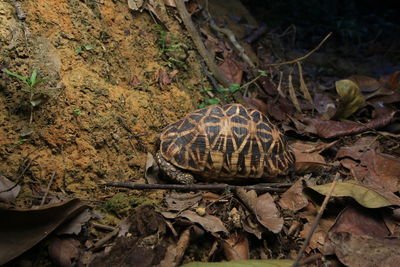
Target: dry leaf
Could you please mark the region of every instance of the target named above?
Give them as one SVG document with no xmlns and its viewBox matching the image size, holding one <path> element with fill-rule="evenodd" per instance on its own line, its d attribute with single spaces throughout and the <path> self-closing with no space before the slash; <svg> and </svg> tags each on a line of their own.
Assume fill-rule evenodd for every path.
<svg viewBox="0 0 400 267">
<path fill-rule="evenodd" d="M 60 225 L 64 222 L 72 218 L 88 206 L 82 204 L 80 200 L 76 199 L 68 201 L 50 205 L 43 206 L 38 209 L 18 209 L 10 210 L 0 209 L 0 237 L 0 265 L 4 264 L 14 258 L 31 248 L 55 230 Z"/>
<path fill-rule="evenodd" d="M 337 182 L 332 194 L 333 197 L 351 197 L 357 201 L 358 203 L 367 208 L 378 208 L 390 206 L 395 205 L 400 207 L 400 198 L 394 194 L 390 192 L 379 192 L 375 189 L 368 188 L 367 186 L 360 184 L 356 181 L 347 181 L 345 182 Z M 326 195 L 330 189 L 331 183 L 327 184 L 307 187 L 304 192 L 308 194 L 307 189 L 311 189 L 323 195 Z"/>
<path fill-rule="evenodd" d="M 230 57 L 226 57 L 224 61 L 220 66 L 219 64 L 219 69 L 220 69 L 222 73 L 224 73 L 227 79 L 232 83 L 240 84 L 242 79 L 243 73 L 243 72 L 239 67 L 237 63 L 232 59 Z"/>
<path fill-rule="evenodd" d="M 50 241 L 48 251 L 49 249 L 49 255 L 52 260 L 59 266 L 64 267 L 71 267 L 76 266 L 79 257 L 80 251 L 79 247 L 80 243 L 78 240 L 70 238 L 61 239 L 59 238 L 55 238 Z"/>
<path fill-rule="evenodd" d="M 393 110 L 383 114 L 379 114 L 380 117 L 369 121 L 368 123 L 362 124 L 350 122 L 342 122 L 330 120 L 323 120 L 323 119 L 307 117 L 302 119 L 302 120 L 306 125 L 295 124 L 299 132 L 306 132 L 315 134 L 323 138 L 331 138 L 361 133 L 369 130 L 383 127 L 389 124 L 393 119 L 396 112 Z"/>
<path fill-rule="evenodd" d="M 229 232 L 228 231 L 222 222 L 218 217 L 206 214 L 207 215 L 201 216 L 194 212 L 189 210 L 184 211 L 180 213 L 164 212 L 161 213 L 164 217 L 168 219 L 172 219 L 178 217 L 180 217 L 185 218 L 194 223 L 198 223 L 200 225 L 207 231 L 212 233 L 223 232 L 227 234 Z"/>
<path fill-rule="evenodd" d="M 370 93 L 375 91 L 379 89 L 381 86 L 381 84 L 375 79 L 367 76 L 361 75 L 352 75 L 347 79 L 353 81 L 358 86 L 361 91 L 362 92 L 366 93 Z"/>
<path fill-rule="evenodd" d="M 292 74 L 289 74 L 288 79 L 288 83 L 289 95 L 292 102 L 298 112 L 301 113 L 302 110 L 301 110 L 299 102 L 297 98 L 295 90 L 293 85 L 292 78 Z"/>
<path fill-rule="evenodd" d="M 21 187 L 20 185 L 17 185 L 13 182 L 8 179 L 4 176 L 0 176 L 0 201 L 7 202 L 14 202 L 20 191 Z"/>
<path fill-rule="evenodd" d="M 307 206 L 308 202 L 308 201 L 307 197 L 303 194 L 303 182 L 300 178 L 296 183 L 291 186 L 286 192 L 282 194 L 281 198 L 278 203 L 283 209 L 288 209 L 293 211 L 297 211 Z"/>
<path fill-rule="evenodd" d="M 367 138 L 361 138 L 355 145 L 348 147 L 343 147 L 338 151 L 337 156 L 343 166 L 350 169 L 352 176 L 357 180 L 373 188 L 387 190 L 392 192 L 396 192 L 400 191 L 400 159 L 390 155 L 378 152 L 378 147 L 379 143 L 375 139 Z"/>
<path fill-rule="evenodd" d="M 298 61 L 297 64 L 299 72 L 300 89 L 302 92 L 304 97 L 308 102 L 314 106 L 314 104 L 313 100 L 311 96 L 304 80 L 303 75 L 302 67 L 300 61 Z"/>
<path fill-rule="evenodd" d="M 195 206 L 198 202 L 202 200 L 202 195 L 197 193 L 178 193 L 174 192 L 176 193 L 171 193 L 166 196 L 165 198 L 168 208 L 169 211 L 179 211 L 179 212 L 184 210 Z"/>
<path fill-rule="evenodd" d="M 328 236 L 330 242 L 330 246 L 332 246 L 335 253 L 339 260 L 346 266 L 363 267 L 373 267 L 377 266 L 384 267 L 388 267 L 397 266 L 400 261 L 400 242 L 397 240 L 392 240 L 376 239 L 366 236 L 360 236 L 342 232 L 343 233 L 329 233 Z"/>
<path fill-rule="evenodd" d="M 340 214 L 337 218 L 335 223 L 329 231 L 330 232 L 345 232 L 358 235 L 367 235 L 373 237 L 380 238 L 384 238 L 390 235 L 390 233 L 379 213 L 374 210 L 363 208 L 364 207 L 347 206 Z"/>
<path fill-rule="evenodd" d="M 335 83 L 337 92 L 340 97 L 339 102 L 336 113 L 332 118 L 339 119 L 343 119 L 347 118 L 355 112 L 365 105 L 364 98 L 358 86 L 353 81 L 344 79 L 346 80 L 340 80 Z"/>
<path fill-rule="evenodd" d="M 235 260 L 242 260 L 249 259 L 249 244 L 248 240 L 245 235 L 241 234 L 233 234 L 227 239 L 223 240 L 223 247 L 224 253 L 228 261 Z"/>
<path fill-rule="evenodd" d="M 328 169 L 328 166 L 324 158 L 316 151 L 312 151 L 317 145 L 297 141 L 293 143 L 292 142 L 291 146 L 295 155 L 296 160 L 295 163 L 295 172 L 300 174 L 305 173 L 316 171 L 320 171 L 324 169 Z"/>
</svg>

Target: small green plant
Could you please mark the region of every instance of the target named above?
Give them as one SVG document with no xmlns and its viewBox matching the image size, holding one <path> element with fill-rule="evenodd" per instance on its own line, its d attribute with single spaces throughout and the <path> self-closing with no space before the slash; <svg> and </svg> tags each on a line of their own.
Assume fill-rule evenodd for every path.
<svg viewBox="0 0 400 267">
<path fill-rule="evenodd" d="M 216 88 L 217 93 L 218 91 L 222 95 L 219 97 L 226 101 L 229 99 L 230 94 L 232 94 L 241 89 L 250 85 L 258 80 L 259 78 L 268 76 L 268 75 L 265 71 L 261 70 L 257 70 L 259 74 L 255 78 L 241 86 L 239 86 L 241 85 L 236 83 L 232 83 L 229 88 Z M 203 108 L 210 105 L 219 104 L 221 99 L 214 97 L 212 98 L 204 98 L 204 102 L 199 105 L 199 108 Z M 205 88 L 201 91 L 207 93 L 207 91 L 212 91 L 212 89 L 210 88 Z"/>
<path fill-rule="evenodd" d="M 88 51 L 94 48 L 93 47 L 93 46 L 89 44 L 84 44 L 86 45 L 81 45 L 76 47 L 75 50 L 74 49 L 76 55 L 78 55 L 82 52 L 84 51 Z"/>
<path fill-rule="evenodd" d="M 21 90 L 26 93 L 28 94 L 28 99 L 31 106 L 30 123 L 32 122 L 33 116 L 33 108 L 41 104 L 45 100 L 44 95 L 45 95 L 42 91 L 38 90 L 37 91 L 37 86 L 46 81 L 43 79 L 38 79 L 37 80 L 38 76 L 37 70 L 33 70 L 31 75 L 30 77 L 26 77 L 12 72 L 7 69 L 2 69 L 3 72 L 22 81 L 28 87 L 22 87 Z"/>
<path fill-rule="evenodd" d="M 157 42 L 160 47 L 160 53 L 166 60 L 168 67 L 172 67 L 176 64 L 185 64 L 184 60 L 186 57 L 186 47 L 183 43 L 179 42 L 178 38 L 172 34 L 168 34 L 164 29 L 162 25 L 158 24 L 155 24 L 156 30 L 158 33 L 159 37 L 157 40 Z"/>
<path fill-rule="evenodd" d="M 27 138 L 23 138 L 19 140 L 17 144 L 20 145 L 21 145 L 28 141 L 28 139 Z"/>
<path fill-rule="evenodd" d="M 77 116 L 81 115 L 81 113 L 82 113 L 80 109 L 74 109 L 73 112 L 74 115 Z"/>
</svg>

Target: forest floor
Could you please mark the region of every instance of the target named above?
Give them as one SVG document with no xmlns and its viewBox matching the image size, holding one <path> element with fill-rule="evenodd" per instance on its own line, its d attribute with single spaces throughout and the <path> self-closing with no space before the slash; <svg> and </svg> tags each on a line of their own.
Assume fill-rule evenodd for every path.
<svg viewBox="0 0 400 267">
<path fill-rule="evenodd" d="M 370 207 L 380 208 L 397 206 L 400 201 L 396 199 L 400 186 L 400 153 L 397 116 L 399 99 L 399 62 L 391 62 L 383 56 L 386 50 L 375 44 L 368 57 L 355 53 L 352 58 L 333 50 L 315 51 L 301 70 L 297 62 L 275 67 L 270 64 L 301 57 L 317 46 L 324 36 L 309 40 L 308 47 L 294 48 L 293 32 L 264 34 L 257 42 L 243 42 L 247 27 L 260 28 L 255 20 L 240 2 L 210 4 L 210 12 L 217 22 L 231 29 L 240 41 L 250 59 L 270 76 L 256 76 L 224 36 L 211 30 L 201 18 L 198 5 L 193 1 L 187 6 L 200 29 L 207 48 L 231 83 L 242 85 L 257 78 L 249 87 L 231 87 L 229 92 L 218 90 L 209 78 L 198 52 L 175 7 L 153 4 L 136 10 L 133 6 L 141 1 L 14 1 L 0 0 L 0 192 L 15 184 L 11 199 L 1 198 L 1 208 L 8 211 L 12 208 L 35 210 L 39 205 L 38 213 L 9 219 L 9 223 L 0 223 L 0 234 L 13 225 L 38 233 L 35 216 L 54 217 L 56 221 L 45 230 L 50 233 L 87 207 L 93 208 L 89 216 L 79 224 L 83 230 L 56 237 L 56 233 L 39 235 L 28 242 L 22 234 L 15 236 L 15 245 L 9 246 L 18 253 L 1 259 L 12 259 L 25 251 L 29 251 L 10 262 L 11 266 L 28 262 L 33 266 L 52 265 L 51 261 L 63 266 L 73 266 L 76 262 L 98 266 L 112 264 L 123 266 L 142 266 L 179 264 L 194 261 L 218 261 L 224 259 L 294 259 L 316 215 L 315 207 L 301 193 L 303 187 L 329 184 L 338 171 L 344 180 L 357 180 L 378 192 L 390 193 L 389 204 L 364 203 L 352 195 L 341 195 L 355 198 L 366 218 Z M 291 208 L 281 202 L 279 207 L 272 206 L 268 212 L 275 214 L 278 226 L 257 214 L 260 225 L 234 222 L 240 215 L 243 220 L 251 214 L 232 193 L 217 194 L 208 192 L 184 194 L 184 201 L 169 190 L 132 190 L 103 186 L 108 182 L 130 182 L 144 184 L 149 152 L 154 155 L 158 149 L 158 137 L 164 127 L 200 107 L 216 103 L 238 102 L 265 112 L 288 136 L 298 156 L 314 149 L 317 153 L 304 156 L 302 165 L 297 164 L 296 180 L 308 180 L 308 185 L 297 185 L 295 203 L 304 203 L 301 207 Z M 330 99 L 324 93 L 335 87 L 335 82 L 352 76 L 362 93 L 351 105 L 357 109 L 351 112 L 348 103 Z M 343 264 L 352 265 L 338 255 L 342 252 L 329 253 L 320 248 L 324 238 L 320 233 L 306 250 L 307 255 L 319 255 L 312 263 L 318 265 L 325 259 L 321 255 L 336 255 Z M 116 242 L 114 233 L 104 244 L 98 241 L 128 224 L 136 239 Z M 326 233 L 331 232 L 339 212 L 331 208 L 318 231 Z M 396 236 L 399 232 L 397 220 L 382 215 L 388 227 L 375 235 Z M 365 182 L 371 164 L 384 165 L 374 177 Z M 65 210 L 64 217 L 55 210 L 46 214 L 46 204 Z M 278 202 L 282 194 L 275 193 L 270 200 L 259 199 L 260 203 Z M 314 102 L 310 103 L 302 85 L 303 77 Z M 37 73 L 38 85 L 29 86 L 33 73 Z M 193 213 L 210 216 L 209 221 L 201 221 Z M 338 198 L 335 203 L 344 210 L 346 200 Z M 247 257 L 235 250 L 236 244 L 247 251 Z M 126 251 L 142 254 L 141 258 L 124 255 Z M 299 103 L 289 96 L 292 91 L 299 96 Z M 329 240 L 336 244 L 342 236 L 334 236 Z M 174 255 L 167 254 L 170 246 L 175 246 Z M 335 125 L 352 120 L 359 124 Z M 376 189 L 382 177 L 386 186 Z M 30 244 L 21 249 L 20 242 Z M 110 244 L 116 244 L 110 255 Z M 171 213 L 177 209 L 182 216 Z M 331 123 L 324 125 L 319 118 Z M 357 152 L 353 144 L 359 144 Z M 365 157 L 376 160 L 371 163 Z"/>
</svg>

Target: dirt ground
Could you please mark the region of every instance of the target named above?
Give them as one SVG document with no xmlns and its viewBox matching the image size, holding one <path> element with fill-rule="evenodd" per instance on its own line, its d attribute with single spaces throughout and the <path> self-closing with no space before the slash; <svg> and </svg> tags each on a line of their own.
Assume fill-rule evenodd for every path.
<svg viewBox="0 0 400 267">
<path fill-rule="evenodd" d="M 0 101 L 0 174 L 9 177 L 15 177 L 24 159 L 29 156 L 36 158 L 30 169 L 30 175 L 23 175 L 22 192 L 28 197 L 23 200 L 29 202 L 29 196 L 36 194 L 31 190 L 47 188 L 51 174 L 55 172 L 54 180 L 51 185 L 51 190 L 66 195 L 92 200 L 109 196 L 98 184 L 102 181 L 138 181 L 142 183 L 147 151 L 154 152 L 157 135 L 162 128 L 198 106 L 201 96 L 199 91 L 208 83 L 200 70 L 199 59 L 193 49 L 188 51 L 185 61 L 171 84 L 161 87 L 157 77 L 159 70 L 170 71 L 161 55 L 157 40 L 160 36 L 156 23 L 147 12 L 131 12 L 124 1 L 104 1 L 100 2 L 78 1 L 22 1 L 21 6 L 26 18 L 23 22 L 15 19 L 13 6 L 7 1 L 0 1 L 1 41 L 0 64 L 14 72 L 28 77 L 35 68 L 40 78 L 47 80 L 39 87 L 49 96 L 47 101 L 33 110 L 33 122 L 29 124 L 30 110 L 26 108 L 27 94 L 21 91 L 21 83 L 10 77 L 4 77 Z M 180 43 L 190 43 L 177 20 L 171 20 L 170 31 Z"/>
</svg>

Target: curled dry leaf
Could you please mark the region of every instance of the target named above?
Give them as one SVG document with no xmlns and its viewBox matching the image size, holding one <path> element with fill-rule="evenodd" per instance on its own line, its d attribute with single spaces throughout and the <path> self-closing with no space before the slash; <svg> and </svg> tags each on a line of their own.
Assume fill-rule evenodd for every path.
<svg viewBox="0 0 400 267">
<path fill-rule="evenodd" d="M 301 209 L 307 206 L 308 202 L 308 201 L 307 197 L 303 194 L 303 182 L 300 178 L 296 183 L 291 186 L 285 193 L 283 193 L 281 198 L 278 203 L 283 209 L 290 209 L 288 210 L 296 211 Z"/>
<path fill-rule="evenodd" d="M 194 206 L 196 204 L 202 199 L 202 195 L 201 194 L 189 193 L 176 193 L 172 192 L 165 197 L 165 200 L 168 206 L 168 210 L 171 211 L 182 211 L 189 208 Z"/>
<path fill-rule="evenodd" d="M 223 247 L 224 253 L 228 261 L 235 260 L 245 260 L 249 258 L 249 244 L 248 240 L 245 235 L 241 234 L 233 234 L 227 239 L 223 240 Z"/>
<path fill-rule="evenodd" d="M 347 118 L 359 109 L 365 105 L 364 98 L 358 86 L 353 81 L 345 79 L 346 80 L 340 80 L 335 83 L 337 92 L 340 97 L 338 106 L 337 111 L 333 118 L 338 119 L 342 119 Z"/>
<path fill-rule="evenodd" d="M 235 61 L 228 56 L 227 56 L 224 61 L 219 67 L 219 68 L 223 74 L 224 73 L 227 79 L 232 83 L 240 84 L 242 79 L 243 73 L 243 72 Z"/>
<path fill-rule="evenodd" d="M 340 262 L 347 266 L 366 267 L 380 266 L 385 267 L 397 266 L 400 261 L 400 242 L 396 240 L 375 239 L 367 236 L 361 236 L 343 232 L 339 233 L 328 233 L 329 243 Z"/>
<path fill-rule="evenodd" d="M 88 207 L 82 204 L 80 200 L 74 199 L 69 201 L 43 206 L 41 208 L 32 210 L 30 209 L 18 209 L 10 210 L 0 209 L 0 237 L 0 265 L 4 264 L 10 260 L 16 257 L 32 247 L 51 233 L 60 225 L 64 222 L 72 218 L 77 214 Z"/>
<path fill-rule="evenodd" d="M 295 90 L 293 84 L 292 78 L 292 74 L 289 74 L 288 79 L 288 87 L 289 95 L 290 99 L 297 111 L 297 112 L 301 113 L 302 110 L 301 109 L 300 104 L 297 98 Z"/>
<path fill-rule="evenodd" d="M 0 201 L 7 202 L 14 202 L 20 191 L 21 187 L 3 176 L 0 176 Z"/>
<path fill-rule="evenodd" d="M 318 144 L 313 144 L 297 141 L 293 143 L 292 142 L 291 146 L 295 155 L 296 160 L 295 165 L 295 173 L 304 173 L 316 171 L 319 171 L 323 169 L 327 169 L 327 164 L 325 160 L 319 153 L 319 152 L 314 150 Z"/>
<path fill-rule="evenodd" d="M 301 120 L 307 125 L 295 124 L 299 132 L 306 132 L 315 134 L 323 138 L 331 138 L 349 135 L 361 133 L 369 130 L 383 127 L 389 124 L 393 119 L 395 114 L 394 110 L 381 114 L 375 119 L 369 121 L 368 123 L 362 124 L 350 122 L 342 122 L 330 120 L 325 120 L 318 118 L 305 117 Z"/>
<path fill-rule="evenodd" d="M 145 169 L 145 177 L 148 183 L 151 184 L 155 184 L 159 183 L 158 175 L 159 173 L 159 167 L 152 154 L 148 152 L 147 155 L 147 159 Z"/>
<path fill-rule="evenodd" d="M 213 233 L 223 232 L 228 235 L 228 231 L 222 222 L 218 217 L 206 214 L 207 215 L 201 216 L 199 215 L 195 212 L 188 210 L 184 211 L 180 213 L 164 212 L 161 213 L 164 217 L 168 219 L 172 219 L 178 217 L 180 217 L 185 218 L 194 223 L 198 223 L 200 225 L 207 231 Z"/>
<path fill-rule="evenodd" d="M 268 192 L 262 195 L 258 196 L 254 190 L 248 191 L 243 190 L 245 189 L 238 188 L 236 193 L 239 197 L 246 205 L 255 215 L 258 221 L 265 227 L 274 233 L 279 233 L 283 226 L 283 218 L 280 217 L 280 214 L 272 197 Z"/>
<path fill-rule="evenodd" d="M 77 261 L 79 257 L 80 251 L 79 247 L 80 243 L 78 240 L 70 238 L 61 239 L 57 238 L 53 238 L 50 242 L 48 250 L 50 258 L 59 266 L 64 267 L 71 267 L 77 265 Z"/>
<path fill-rule="evenodd" d="M 194 262 L 187 264 L 181 266 L 184 267 L 211 267 L 209 266 L 216 267 L 289 267 L 293 265 L 294 261 L 290 260 L 235 260 L 237 261 L 215 262 Z"/>
</svg>

